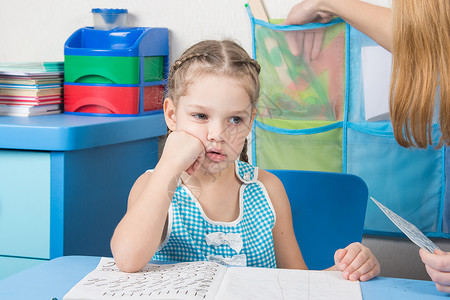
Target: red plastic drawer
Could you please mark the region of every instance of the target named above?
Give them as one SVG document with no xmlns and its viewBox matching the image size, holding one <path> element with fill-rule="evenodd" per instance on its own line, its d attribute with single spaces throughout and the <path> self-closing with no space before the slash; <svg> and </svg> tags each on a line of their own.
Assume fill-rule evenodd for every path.
<svg viewBox="0 0 450 300">
<path fill-rule="evenodd" d="M 64 84 L 64 110 L 68 112 L 90 113 L 111 114 L 139 114 L 139 87 L 104 86 L 94 86 L 70 85 Z"/>
</svg>

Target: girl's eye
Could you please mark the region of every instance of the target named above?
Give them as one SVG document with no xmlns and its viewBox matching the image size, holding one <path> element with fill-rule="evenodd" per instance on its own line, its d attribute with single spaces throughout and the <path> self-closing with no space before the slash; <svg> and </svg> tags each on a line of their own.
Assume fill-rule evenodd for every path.
<svg viewBox="0 0 450 300">
<path fill-rule="evenodd" d="M 240 117 L 234 116 L 236 117 L 231 117 L 230 119 L 230 123 L 234 124 L 238 124 L 242 122 L 242 118 Z"/>
<path fill-rule="evenodd" d="M 205 114 L 197 113 L 193 115 L 195 118 L 202 120 L 206 120 L 207 118 L 207 116 Z"/>
</svg>

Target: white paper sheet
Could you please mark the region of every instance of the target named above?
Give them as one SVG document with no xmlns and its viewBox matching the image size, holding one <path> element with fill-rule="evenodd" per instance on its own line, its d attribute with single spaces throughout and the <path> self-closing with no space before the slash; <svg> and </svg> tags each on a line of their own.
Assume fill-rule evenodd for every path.
<svg viewBox="0 0 450 300">
<path fill-rule="evenodd" d="M 120 271 L 112 258 L 102 258 L 97 268 L 84 278 L 64 296 L 63 300 L 136 299 L 209 299 L 229 300 L 266 299 L 276 300 L 305 299 L 362 300 L 359 281 L 353 282 L 344 279 L 340 272 L 296 270 L 245 267 L 226 267 L 213 262 L 196 262 L 158 265 L 159 264 L 148 264 L 142 271 L 135 273 L 125 273 Z"/>
<path fill-rule="evenodd" d="M 365 111 L 365 117 L 367 121 L 372 121 L 389 120 L 389 89 L 391 73 L 391 53 L 380 46 L 368 46 L 361 48 L 361 65 L 363 76 L 364 97 Z"/>
<path fill-rule="evenodd" d="M 170 264 L 149 264 L 139 272 L 135 273 L 127 273 L 121 272 L 115 264 L 114 260 L 110 258 L 102 258 L 96 269 L 84 278 L 64 296 L 63 300 L 67 300 L 128 299 L 214 299 L 214 296 L 227 269 L 225 266 L 210 262 L 197 262 Z"/>
<path fill-rule="evenodd" d="M 359 281 L 350 281 L 343 278 L 341 272 L 333 271 L 316 271 L 260 268 L 237 268 L 229 268 L 223 279 L 222 284 L 217 295 L 216 299 L 220 300 L 235 299 L 252 299 L 263 300 L 261 299 L 309 300 L 314 299 L 319 300 L 323 299 L 344 300 L 361 300 L 362 296 Z"/>
</svg>

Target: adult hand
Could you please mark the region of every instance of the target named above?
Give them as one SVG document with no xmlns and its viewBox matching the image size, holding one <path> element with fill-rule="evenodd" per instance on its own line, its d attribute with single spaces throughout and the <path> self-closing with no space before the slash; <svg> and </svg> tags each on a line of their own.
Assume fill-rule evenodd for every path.
<svg viewBox="0 0 450 300">
<path fill-rule="evenodd" d="M 427 272 L 432 280 L 436 284 L 436 288 L 441 292 L 450 293 L 450 253 L 446 252 L 436 249 L 433 254 L 420 248 L 419 253 L 422 260 L 425 265 Z"/>
<path fill-rule="evenodd" d="M 306 63 L 308 63 L 312 60 L 317 59 L 320 53 L 323 41 L 324 32 L 325 28 L 319 28 L 317 29 L 301 31 L 287 31 L 285 36 L 289 49 L 294 56 L 302 55 Z"/>
<path fill-rule="evenodd" d="M 328 23 L 335 16 L 328 12 L 321 10 L 319 4 L 317 0 L 304 0 L 293 7 L 289 13 L 286 19 L 283 23 L 285 25 L 300 25 L 308 23 Z"/>
<path fill-rule="evenodd" d="M 295 56 L 303 55 L 304 58 L 307 63 L 317 58 L 320 52 L 323 41 L 324 28 L 320 28 L 316 29 L 303 31 L 286 31 L 286 40 L 291 53 Z M 314 0 L 306 0 L 294 6 L 289 13 L 286 19 L 281 25 L 300 25 L 313 22 L 318 23 L 328 23 L 333 17 L 333 15 L 319 10 L 318 2 Z"/>
<path fill-rule="evenodd" d="M 338 271 L 342 271 L 343 277 L 352 281 L 360 280 L 361 281 L 366 281 L 371 279 L 377 276 L 380 272 L 380 266 L 376 258 L 368 248 L 364 246 L 360 243 L 353 243 L 343 249 L 340 249 L 335 252 L 335 266 Z"/>
</svg>

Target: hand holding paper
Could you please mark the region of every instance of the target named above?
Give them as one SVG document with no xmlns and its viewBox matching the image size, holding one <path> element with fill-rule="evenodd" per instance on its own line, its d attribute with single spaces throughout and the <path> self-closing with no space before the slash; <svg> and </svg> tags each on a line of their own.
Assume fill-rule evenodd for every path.
<svg viewBox="0 0 450 300">
<path fill-rule="evenodd" d="M 428 252 L 421 249 L 420 254 L 422 260 L 425 265 L 427 272 L 432 280 L 436 283 L 436 287 L 439 291 L 443 292 L 450 293 L 450 253 L 446 252 L 436 249 L 434 254 Z"/>
</svg>

